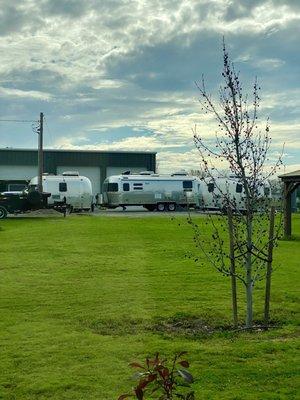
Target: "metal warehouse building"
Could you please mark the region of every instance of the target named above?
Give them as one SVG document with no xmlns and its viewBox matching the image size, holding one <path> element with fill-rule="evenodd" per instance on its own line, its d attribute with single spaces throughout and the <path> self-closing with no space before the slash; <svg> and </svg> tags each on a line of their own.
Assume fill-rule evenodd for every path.
<svg viewBox="0 0 300 400">
<path fill-rule="evenodd" d="M 156 153 L 146 152 L 126 152 L 88 151 L 66 150 L 50 150 L 44 149 L 44 173 L 59 174 L 65 171 L 78 171 L 80 175 L 88 177 L 91 180 L 93 188 L 93 194 L 101 193 L 102 183 L 106 177 L 122 173 L 126 170 L 133 172 L 138 172 L 146 170 L 155 171 L 156 159 Z M 33 177 L 38 175 L 38 154 L 37 150 L 21 149 L 0 149 L 0 192 L 8 190 L 18 190 L 22 188 L 22 184 L 26 183 Z"/>
</svg>

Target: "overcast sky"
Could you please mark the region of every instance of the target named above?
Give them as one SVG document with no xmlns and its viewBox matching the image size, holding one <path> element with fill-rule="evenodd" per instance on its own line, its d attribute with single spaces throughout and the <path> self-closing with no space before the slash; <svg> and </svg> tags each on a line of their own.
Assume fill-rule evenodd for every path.
<svg viewBox="0 0 300 400">
<path fill-rule="evenodd" d="M 232 58 L 247 88 L 257 74 L 262 88 L 262 105 L 259 116 L 263 120 L 270 115 L 274 157 L 286 141 L 285 160 L 287 171 L 300 168 L 300 0 L 79 0 L 0 0 L 0 119 L 37 119 L 41 110 L 46 115 L 45 147 L 56 148 L 158 151 L 159 169 L 164 172 L 198 167 L 198 157 L 192 141 L 192 129 L 196 123 L 199 134 L 209 137 L 214 135 L 217 126 L 212 119 L 202 114 L 194 82 L 204 74 L 210 91 L 216 94 L 221 80 L 222 57 L 221 48 L 223 34 Z M 36 148 L 37 140 L 30 123 L 0 123 L 0 147 L 17 147 Z"/>
</svg>

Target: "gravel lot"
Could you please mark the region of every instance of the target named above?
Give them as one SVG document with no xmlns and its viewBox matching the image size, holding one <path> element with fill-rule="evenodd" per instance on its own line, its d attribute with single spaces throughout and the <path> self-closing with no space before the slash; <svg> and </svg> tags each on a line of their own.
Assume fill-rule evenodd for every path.
<svg viewBox="0 0 300 400">
<path fill-rule="evenodd" d="M 173 212 L 161 212 L 155 211 L 151 212 L 145 209 L 141 206 L 137 206 L 135 207 L 127 207 L 125 211 L 120 207 L 116 209 L 107 209 L 101 210 L 97 209 L 92 213 L 88 212 L 74 213 L 67 215 L 67 218 L 73 217 L 71 218 L 87 215 L 95 217 L 133 217 L 137 218 L 161 217 L 163 218 L 175 216 L 187 216 L 187 210 L 180 210 Z M 38 210 L 23 214 L 19 214 L 15 215 L 10 214 L 8 218 L 31 218 L 62 217 L 63 219 L 63 214 L 53 210 L 48 210 Z M 204 214 L 198 211 L 191 210 L 191 214 L 195 215 L 195 214 L 199 215 Z"/>
</svg>

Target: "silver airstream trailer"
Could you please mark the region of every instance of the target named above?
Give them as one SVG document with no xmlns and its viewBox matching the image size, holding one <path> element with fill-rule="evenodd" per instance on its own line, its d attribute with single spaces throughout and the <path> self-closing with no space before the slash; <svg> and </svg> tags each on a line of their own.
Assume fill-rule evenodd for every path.
<svg viewBox="0 0 300 400">
<path fill-rule="evenodd" d="M 120 206 L 142 206 L 150 211 L 158 210 L 159 211 L 175 211 L 178 206 L 185 207 L 195 207 L 199 201 L 198 198 L 200 191 L 200 181 L 198 177 L 188 176 L 187 172 L 181 171 L 170 175 L 156 174 L 150 171 L 142 172 L 138 174 L 132 174 L 128 171 L 121 175 L 111 176 L 106 179 L 103 184 L 102 199 L 103 205 L 109 208 L 116 208 Z"/>
<path fill-rule="evenodd" d="M 42 179 L 43 191 L 51 194 L 48 200 L 48 206 L 52 206 L 56 203 L 63 201 L 69 206 L 71 210 L 77 211 L 86 210 L 84 211 L 93 210 L 94 206 L 93 202 L 92 185 L 90 180 L 86 177 L 82 176 L 81 177 L 77 171 L 67 171 L 60 175 L 54 175 L 44 174 Z M 39 178 L 35 177 L 30 180 L 29 188 L 36 188 Z"/>
<path fill-rule="evenodd" d="M 206 210 L 225 210 L 228 204 L 227 200 L 229 200 L 236 210 L 243 211 L 245 210 L 245 195 L 242 183 L 237 177 L 233 176 L 227 177 L 219 177 L 212 179 L 207 178 L 202 181 L 201 192 L 199 208 Z M 259 204 L 271 198 L 271 192 L 269 182 L 264 182 L 260 187 L 258 184 L 257 195 L 258 207 L 259 209 Z"/>
</svg>

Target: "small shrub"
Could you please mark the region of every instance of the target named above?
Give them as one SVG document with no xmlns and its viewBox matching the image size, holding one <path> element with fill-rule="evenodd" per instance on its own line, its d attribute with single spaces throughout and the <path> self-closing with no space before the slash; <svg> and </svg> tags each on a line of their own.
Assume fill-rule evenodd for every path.
<svg viewBox="0 0 300 400">
<path fill-rule="evenodd" d="M 195 400 L 194 392 L 190 390 L 190 386 L 193 382 L 193 377 L 187 370 L 189 367 L 189 362 L 182 358 L 187 352 L 181 352 L 176 354 L 170 362 L 166 359 L 160 359 L 158 352 L 153 359 L 146 358 L 144 365 L 137 362 L 130 363 L 130 366 L 138 370 L 134 375 L 134 378 L 138 380 L 138 384 L 134 387 L 132 392 L 119 396 L 118 400 L 124 400 L 132 397 L 141 400 L 146 399 L 145 395 L 150 396 L 155 395 L 157 400 L 183 399 L 181 400 Z"/>
</svg>

